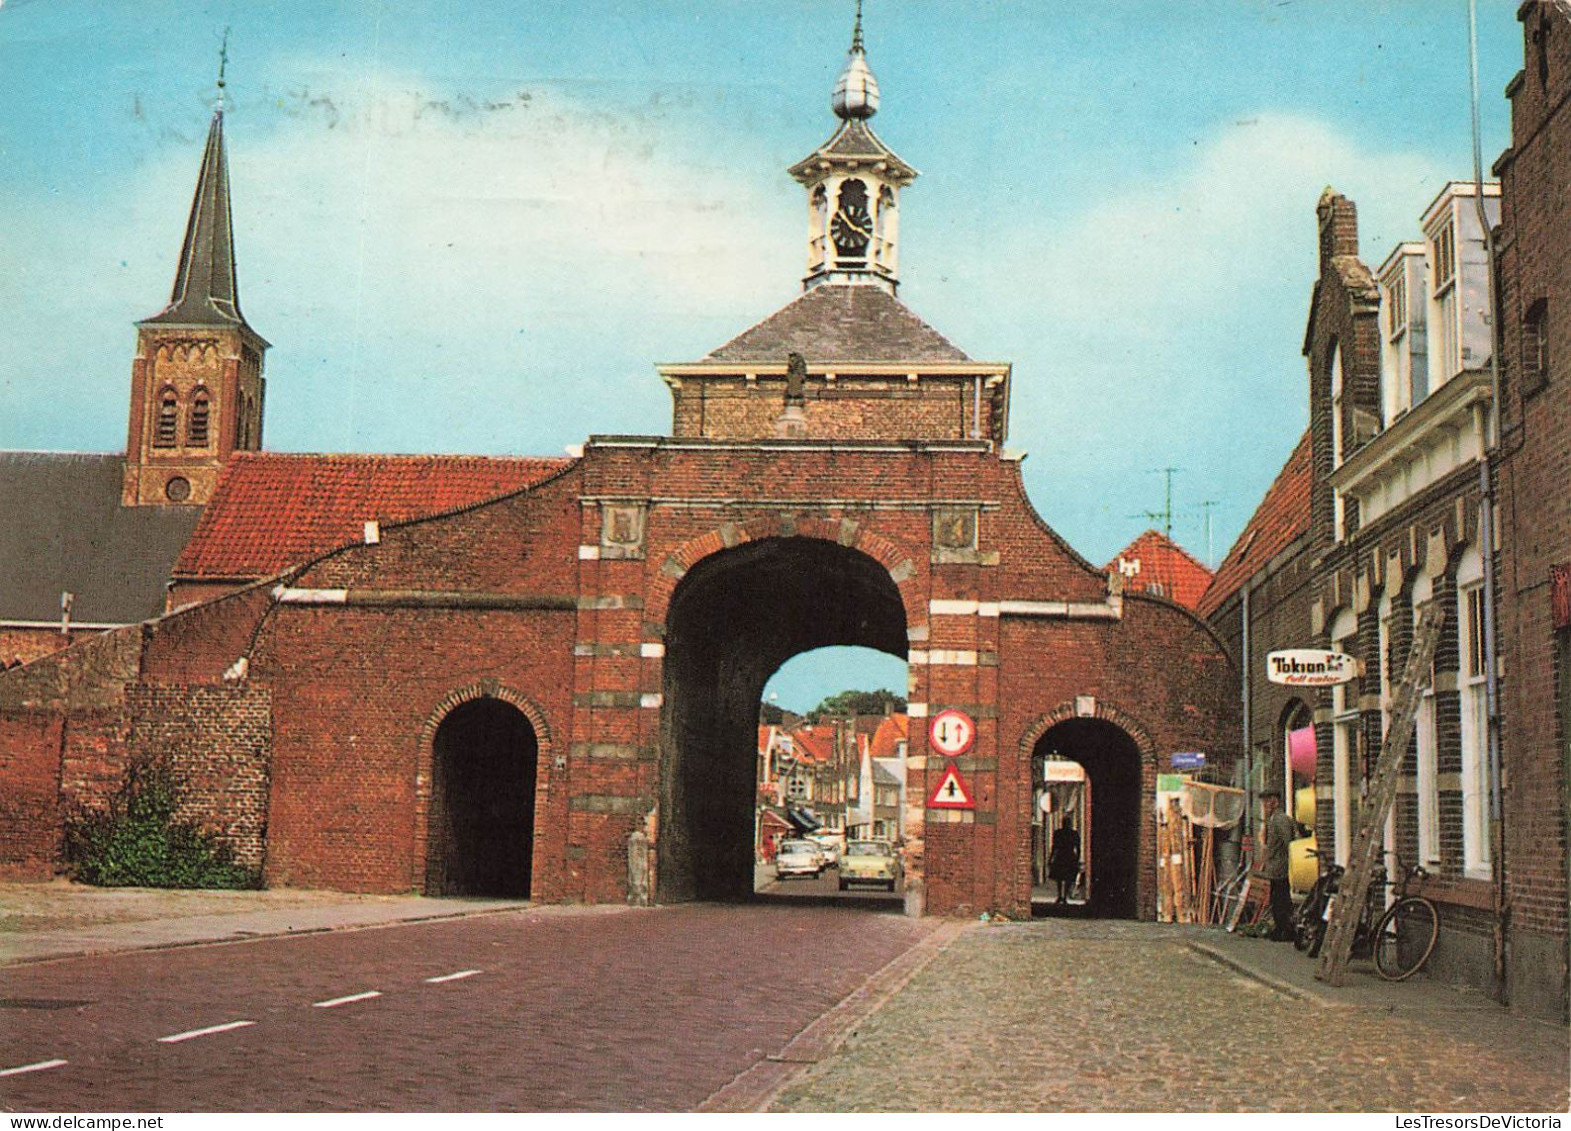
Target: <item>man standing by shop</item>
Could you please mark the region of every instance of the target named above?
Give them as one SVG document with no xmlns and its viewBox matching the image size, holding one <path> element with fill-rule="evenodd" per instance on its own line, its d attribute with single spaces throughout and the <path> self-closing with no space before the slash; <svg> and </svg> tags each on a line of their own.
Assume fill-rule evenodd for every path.
<svg viewBox="0 0 1571 1131">
<path fill-rule="evenodd" d="M 1270 938 L 1274 941 L 1291 941 L 1294 936 L 1292 921 L 1292 905 L 1289 881 L 1289 844 L 1296 834 L 1295 822 L 1281 809 L 1282 795 L 1273 789 L 1261 793 L 1264 818 L 1263 832 L 1264 842 L 1260 873 L 1269 881 L 1269 899 L 1274 926 Z"/>
</svg>

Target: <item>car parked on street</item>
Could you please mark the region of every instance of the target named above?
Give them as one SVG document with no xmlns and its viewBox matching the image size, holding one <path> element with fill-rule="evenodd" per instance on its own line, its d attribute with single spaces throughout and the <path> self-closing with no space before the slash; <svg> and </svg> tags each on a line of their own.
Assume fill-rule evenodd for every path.
<svg viewBox="0 0 1571 1131">
<path fill-rule="evenodd" d="M 806 838 L 817 844 L 824 853 L 827 867 L 838 864 L 844 852 L 845 844 L 845 836 L 843 831 L 824 830 L 808 834 Z"/>
<path fill-rule="evenodd" d="M 804 839 L 792 839 L 781 842 L 776 859 L 776 877 L 782 880 L 791 876 L 818 877 L 828 865 L 824 851 L 816 842 Z"/>
<path fill-rule="evenodd" d="M 853 885 L 868 885 L 885 887 L 892 892 L 896 890 L 900 877 L 900 864 L 891 845 L 883 841 L 860 840 L 849 842 L 839 865 L 839 889 L 846 892 Z"/>
</svg>

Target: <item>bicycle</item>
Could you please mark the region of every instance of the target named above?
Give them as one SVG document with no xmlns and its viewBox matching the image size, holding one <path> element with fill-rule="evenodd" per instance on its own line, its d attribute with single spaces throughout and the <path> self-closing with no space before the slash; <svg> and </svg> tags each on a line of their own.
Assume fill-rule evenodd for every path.
<svg viewBox="0 0 1571 1131">
<path fill-rule="evenodd" d="M 1385 890 L 1393 884 L 1384 877 L 1376 877 L 1369 885 L 1354 933 L 1353 952 L 1372 956 L 1378 975 L 1389 981 L 1405 981 L 1424 965 L 1438 941 L 1439 913 L 1434 903 L 1421 895 L 1410 895 L 1407 888 L 1415 880 L 1422 882 L 1428 874 L 1420 865 L 1403 868 L 1400 856 L 1392 852 L 1402 878 L 1396 882 L 1393 902 L 1385 907 Z M 1295 944 L 1314 958 L 1319 954 L 1345 869 L 1337 864 L 1326 865 L 1295 917 Z"/>
<path fill-rule="evenodd" d="M 1344 868 L 1332 862 L 1323 865 L 1317 879 L 1293 913 L 1294 948 L 1308 953 L 1310 957 L 1318 956 L 1326 931 L 1327 908 L 1330 898 L 1338 889 Z M 1319 857 L 1318 851 L 1310 850 L 1309 855 Z"/>
<path fill-rule="evenodd" d="M 1401 981 L 1410 977 L 1424 965 L 1438 941 L 1439 915 L 1436 905 L 1422 895 L 1408 895 L 1408 884 L 1415 880 L 1421 883 L 1427 876 L 1426 869 L 1416 864 L 1402 871 L 1402 878 L 1396 886 L 1395 898 L 1375 923 L 1370 944 L 1377 972 L 1388 981 Z M 1401 871 L 1401 859 L 1397 857 L 1398 867 Z"/>
</svg>

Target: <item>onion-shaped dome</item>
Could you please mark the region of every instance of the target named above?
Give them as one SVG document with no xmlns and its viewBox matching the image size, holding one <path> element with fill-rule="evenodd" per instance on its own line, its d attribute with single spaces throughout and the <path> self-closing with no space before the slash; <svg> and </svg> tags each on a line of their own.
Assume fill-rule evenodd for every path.
<svg viewBox="0 0 1571 1131">
<path fill-rule="evenodd" d="M 832 107 L 835 114 L 843 120 L 872 118 L 878 108 L 880 95 L 877 82 L 866 61 L 865 55 L 858 45 L 851 53 L 844 69 L 836 82 L 832 98 Z"/>
</svg>

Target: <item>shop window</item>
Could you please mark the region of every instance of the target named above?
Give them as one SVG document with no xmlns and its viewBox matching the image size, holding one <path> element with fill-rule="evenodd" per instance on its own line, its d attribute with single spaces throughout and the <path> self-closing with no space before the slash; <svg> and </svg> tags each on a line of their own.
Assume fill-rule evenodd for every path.
<svg viewBox="0 0 1571 1131">
<path fill-rule="evenodd" d="M 1357 751 L 1358 723 L 1357 696 L 1354 684 L 1344 683 L 1332 687 L 1333 786 L 1334 858 L 1340 864 L 1346 864 L 1349 856 L 1353 824 L 1356 818 L 1354 810 L 1355 783 L 1353 779 Z M 1350 652 L 1356 628 L 1356 619 L 1350 610 L 1344 609 L 1332 624 L 1331 649 L 1341 652 Z"/>
<path fill-rule="evenodd" d="M 1459 646 L 1458 686 L 1460 696 L 1463 815 L 1463 863 L 1465 875 L 1481 878 L 1489 877 L 1491 861 L 1487 751 L 1488 742 L 1484 595 L 1481 556 L 1476 546 L 1466 552 L 1457 572 L 1457 606 Z"/>
<path fill-rule="evenodd" d="M 1426 866 L 1438 866 L 1440 854 L 1436 716 L 1435 711 L 1433 666 L 1425 676 L 1415 726 L 1418 862 Z M 1431 599 L 1432 585 L 1427 576 L 1415 583 L 1411 601 L 1413 622 L 1415 629 L 1419 619 L 1421 605 Z"/>
</svg>

